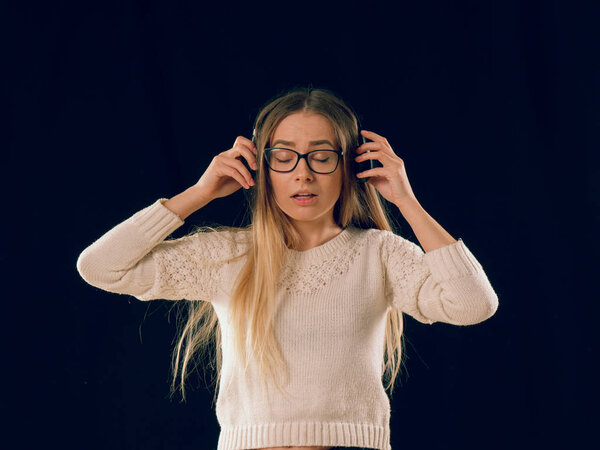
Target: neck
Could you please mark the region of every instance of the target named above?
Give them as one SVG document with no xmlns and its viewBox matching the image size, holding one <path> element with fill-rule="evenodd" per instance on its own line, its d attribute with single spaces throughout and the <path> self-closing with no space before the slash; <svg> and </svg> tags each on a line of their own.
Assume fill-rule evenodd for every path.
<svg viewBox="0 0 600 450">
<path fill-rule="evenodd" d="M 300 235 L 302 241 L 300 247 L 294 250 L 303 251 L 319 246 L 337 236 L 342 230 L 333 220 L 325 222 L 311 222 L 293 221 L 294 226 Z"/>
</svg>

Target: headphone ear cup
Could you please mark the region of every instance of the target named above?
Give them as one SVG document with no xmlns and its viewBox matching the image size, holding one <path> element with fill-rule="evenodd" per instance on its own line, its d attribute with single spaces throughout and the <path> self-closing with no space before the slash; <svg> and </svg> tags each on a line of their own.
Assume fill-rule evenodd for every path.
<svg viewBox="0 0 600 450">
<path fill-rule="evenodd" d="M 244 161 L 247 168 L 252 171 L 258 173 L 258 172 L 260 168 L 260 163 L 257 158 L 256 164 L 257 162 L 257 169 L 250 169 L 247 163 Z M 256 128 L 253 128 L 252 137 L 252 142 L 255 146 L 256 148 Z"/>
<path fill-rule="evenodd" d="M 363 172 L 370 169 L 371 168 L 370 161 L 371 160 L 364 160 L 366 161 L 358 162 L 355 161 L 355 173 L 358 173 Z M 361 183 L 366 183 L 368 179 L 368 177 L 357 177 L 358 181 Z M 362 143 L 366 143 L 367 142 L 365 137 L 361 135 L 359 141 L 362 141 Z M 360 134 L 360 130 L 359 128 L 359 132 Z"/>
<path fill-rule="evenodd" d="M 355 174 L 370 169 L 370 165 L 368 160 L 360 162 L 354 161 Z M 358 139 L 357 141 L 359 146 L 367 142 L 366 138 L 360 133 L 362 129 L 362 125 L 359 116 L 355 113 L 356 122 L 357 122 L 358 135 Z M 365 183 L 368 179 L 368 177 L 362 178 L 356 177 L 359 183 Z M 353 158 L 358 156 L 355 149 Z"/>
</svg>

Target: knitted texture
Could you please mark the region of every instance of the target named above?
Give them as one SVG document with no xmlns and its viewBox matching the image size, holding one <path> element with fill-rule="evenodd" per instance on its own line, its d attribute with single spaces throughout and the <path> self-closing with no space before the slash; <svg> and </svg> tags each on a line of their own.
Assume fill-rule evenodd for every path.
<svg viewBox="0 0 600 450">
<path fill-rule="evenodd" d="M 278 283 L 278 307 L 274 323 L 274 330 L 290 374 L 285 396 L 259 377 L 258 366 L 251 364 L 243 375 L 234 356 L 233 335 L 229 319 L 230 292 L 244 262 L 250 236 L 249 231 L 197 233 L 177 239 L 165 240 L 184 221 L 162 204 L 167 199 L 161 198 L 111 229 L 82 252 L 77 261 L 78 272 L 89 284 L 110 292 L 130 295 L 145 301 L 154 299 L 210 301 L 221 324 L 223 360 L 216 412 L 221 429 L 217 450 L 230 450 L 280 446 L 351 446 L 390 450 L 390 403 L 382 384 L 383 347 L 387 312 L 394 307 L 424 324 L 443 322 L 463 326 L 482 322 L 494 314 L 498 306 L 498 298 L 480 264 L 462 240 L 426 253 L 416 244 L 389 231 L 349 227 L 324 244 L 305 251 L 287 250 Z M 243 255 L 231 261 L 224 260 Z"/>
</svg>

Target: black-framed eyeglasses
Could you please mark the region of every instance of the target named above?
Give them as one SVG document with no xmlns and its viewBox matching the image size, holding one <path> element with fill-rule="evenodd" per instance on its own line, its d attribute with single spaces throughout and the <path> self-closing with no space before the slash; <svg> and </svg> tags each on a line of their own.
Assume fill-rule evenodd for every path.
<svg viewBox="0 0 600 450">
<path fill-rule="evenodd" d="M 285 148 L 278 147 L 276 148 L 266 148 L 264 151 L 264 157 L 270 169 L 277 172 L 290 172 L 294 170 L 301 159 L 305 157 L 308 167 L 314 172 L 320 174 L 328 174 L 335 171 L 343 154 L 342 150 L 329 150 L 331 149 L 315 150 L 302 154 L 294 150 Z"/>
</svg>

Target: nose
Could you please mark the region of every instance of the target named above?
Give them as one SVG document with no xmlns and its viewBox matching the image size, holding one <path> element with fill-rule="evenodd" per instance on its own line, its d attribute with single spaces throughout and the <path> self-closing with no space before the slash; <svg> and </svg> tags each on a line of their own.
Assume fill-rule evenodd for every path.
<svg viewBox="0 0 600 450">
<path fill-rule="evenodd" d="M 296 167 L 294 171 L 294 177 L 297 179 L 308 180 L 312 180 L 314 176 L 313 172 L 311 171 L 305 158 L 301 158 Z"/>
</svg>

